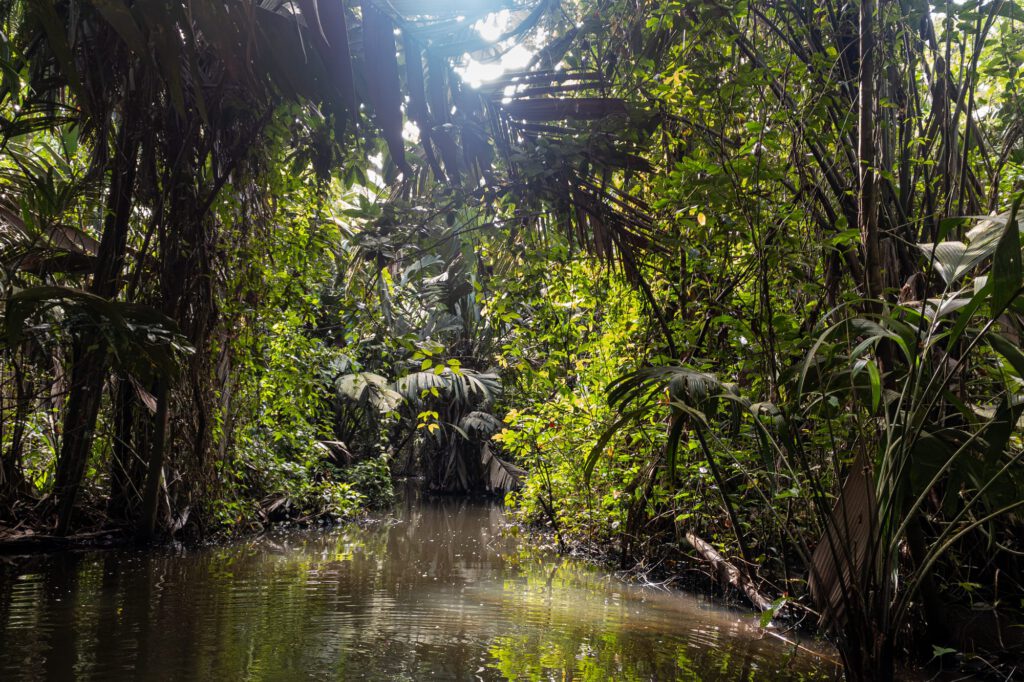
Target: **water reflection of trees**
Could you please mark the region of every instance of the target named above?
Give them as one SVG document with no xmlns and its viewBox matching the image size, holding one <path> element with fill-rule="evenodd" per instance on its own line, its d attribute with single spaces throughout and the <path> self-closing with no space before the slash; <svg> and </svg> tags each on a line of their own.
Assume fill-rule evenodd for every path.
<svg viewBox="0 0 1024 682">
<path fill-rule="evenodd" d="M 452 498 L 425 505 L 409 499 L 395 521 L 323 532 L 290 532 L 224 547 L 165 554 L 121 552 L 39 558 L 0 570 L 0 678 L 33 679 L 117 678 L 148 679 L 421 679 L 432 675 L 444 679 L 545 679 L 553 677 L 571 679 L 746 679 L 788 665 L 778 646 L 754 639 L 735 621 L 700 612 L 677 597 L 649 595 L 643 604 L 634 592 L 596 571 L 570 560 L 557 560 L 520 548 L 502 534 L 502 517 L 497 507 Z M 802 659 L 784 677 L 809 668 Z"/>
</svg>

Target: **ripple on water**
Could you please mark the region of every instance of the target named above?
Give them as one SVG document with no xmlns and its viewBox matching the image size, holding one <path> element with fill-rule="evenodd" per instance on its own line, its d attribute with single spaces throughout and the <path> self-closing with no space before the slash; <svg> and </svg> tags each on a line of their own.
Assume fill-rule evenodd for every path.
<svg viewBox="0 0 1024 682">
<path fill-rule="evenodd" d="M 516 552 L 511 539 L 501 536 L 502 514 L 492 506 L 450 501 L 407 505 L 398 522 L 366 528 L 352 526 L 324 532 L 274 533 L 258 540 L 185 552 L 114 552 L 33 558 L 24 565 L 0 568 L 0 679 L 306 680 L 383 679 L 673 679 L 714 680 L 839 679 L 833 665 L 761 637 L 752 616 L 715 608 L 690 596 L 630 586 L 577 562 Z"/>
</svg>

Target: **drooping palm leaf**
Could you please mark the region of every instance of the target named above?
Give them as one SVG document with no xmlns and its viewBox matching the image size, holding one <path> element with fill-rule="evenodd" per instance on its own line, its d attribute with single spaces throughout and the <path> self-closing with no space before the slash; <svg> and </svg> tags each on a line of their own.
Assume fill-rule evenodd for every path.
<svg viewBox="0 0 1024 682">
<path fill-rule="evenodd" d="M 479 440 L 486 440 L 495 434 L 501 431 L 504 426 L 503 422 L 493 415 L 487 412 L 478 411 L 474 411 L 465 415 L 459 422 L 459 428 L 471 438 Z"/>
<path fill-rule="evenodd" d="M 518 488 L 526 474 L 526 470 L 516 466 L 500 458 L 494 454 L 489 444 L 485 443 L 481 448 L 481 463 L 484 470 L 485 486 L 488 492 L 497 493 L 506 493 Z"/>
<path fill-rule="evenodd" d="M 52 325 L 65 327 L 68 332 L 99 342 L 105 342 L 115 359 L 116 366 L 146 382 L 156 378 L 166 379 L 176 376 L 180 368 L 179 362 L 182 356 L 192 353 L 192 349 L 178 331 L 174 322 L 152 307 L 111 301 L 82 290 L 56 286 L 37 286 L 16 291 L 6 301 L 3 324 L 3 342 L 9 346 L 19 343 L 26 335 L 45 330 Z M 60 318 L 43 319 L 51 309 L 61 309 L 65 315 Z M 37 320 L 38 326 L 29 326 L 28 321 Z"/>
<path fill-rule="evenodd" d="M 497 375 L 488 373 L 480 373 L 470 369 L 462 369 L 457 373 L 448 368 L 444 368 L 441 372 L 425 371 L 411 373 L 395 382 L 394 388 L 409 400 L 419 400 L 433 388 L 461 406 L 468 407 L 492 401 L 501 395 L 501 382 Z"/>
<path fill-rule="evenodd" d="M 364 60 L 363 67 L 369 102 L 373 109 L 376 122 L 390 150 L 393 161 L 403 173 L 411 174 L 411 170 L 405 159 L 405 149 L 402 133 L 404 121 L 402 110 L 402 89 L 400 85 L 394 33 L 396 28 L 392 20 L 372 2 L 367 0 L 362 3 L 362 21 Z"/>
</svg>

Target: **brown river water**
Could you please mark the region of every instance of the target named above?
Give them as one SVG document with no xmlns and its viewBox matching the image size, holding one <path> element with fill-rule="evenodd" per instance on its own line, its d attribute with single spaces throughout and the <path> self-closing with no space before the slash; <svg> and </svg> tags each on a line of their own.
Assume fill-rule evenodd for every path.
<svg viewBox="0 0 1024 682">
<path fill-rule="evenodd" d="M 826 650 L 813 653 L 764 635 L 752 613 L 724 608 L 693 595 L 628 584 L 587 563 L 533 550 L 508 533 L 500 506 L 462 500 L 418 500 L 412 495 L 380 523 L 272 533 L 254 539 L 211 547 L 149 551 L 114 550 L 0 559 L 0 681 L 23 680 L 553 680 L 841 680 Z"/>
</svg>

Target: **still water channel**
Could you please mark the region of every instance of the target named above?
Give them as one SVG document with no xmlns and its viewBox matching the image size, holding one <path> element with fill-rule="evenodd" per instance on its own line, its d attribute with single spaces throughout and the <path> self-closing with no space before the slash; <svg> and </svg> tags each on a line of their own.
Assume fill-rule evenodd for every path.
<svg viewBox="0 0 1024 682">
<path fill-rule="evenodd" d="M 825 659 L 759 634 L 752 614 L 722 609 L 690 595 L 629 585 L 584 563 L 529 551 L 507 533 L 499 506 L 456 500 L 420 501 L 411 496 L 394 511 L 393 518 L 363 527 L 274 533 L 244 542 L 189 550 L 92 552 L 0 560 L 0 680 L 212 680 L 520 680 L 839 680 L 837 669 Z"/>
</svg>

